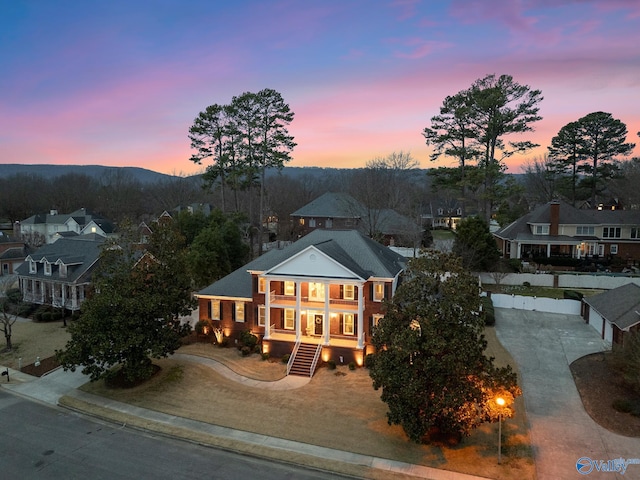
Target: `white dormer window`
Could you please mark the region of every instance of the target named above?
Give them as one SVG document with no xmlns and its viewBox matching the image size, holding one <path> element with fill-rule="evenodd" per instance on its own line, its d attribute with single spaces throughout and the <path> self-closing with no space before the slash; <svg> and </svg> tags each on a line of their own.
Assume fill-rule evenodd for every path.
<svg viewBox="0 0 640 480">
<path fill-rule="evenodd" d="M 316 222 L 315 218 L 311 218 L 310 220 L 309 218 L 309 227 L 311 228 L 315 228 L 316 226 Z"/>
<path fill-rule="evenodd" d="M 59 273 L 60 277 L 65 278 L 67 277 L 67 265 L 63 263 L 60 263 L 59 266 Z"/>
<path fill-rule="evenodd" d="M 442 215 L 444 214 L 444 210 L 443 208 L 439 208 L 438 211 L 438 215 Z"/>
<path fill-rule="evenodd" d="M 50 262 L 46 261 L 44 263 L 44 274 L 48 276 L 51 276 L 52 272 L 52 267 Z"/>
<path fill-rule="evenodd" d="M 29 272 L 30 274 L 34 274 L 37 273 L 37 266 L 36 262 L 32 259 L 30 259 L 29 262 Z"/>
<path fill-rule="evenodd" d="M 460 216 L 462 215 L 462 210 L 463 209 L 459 208 L 457 210 L 457 215 Z"/>
<path fill-rule="evenodd" d="M 549 233 L 549 225 L 535 225 L 534 228 L 534 234 L 537 235 L 548 235 Z"/>
</svg>

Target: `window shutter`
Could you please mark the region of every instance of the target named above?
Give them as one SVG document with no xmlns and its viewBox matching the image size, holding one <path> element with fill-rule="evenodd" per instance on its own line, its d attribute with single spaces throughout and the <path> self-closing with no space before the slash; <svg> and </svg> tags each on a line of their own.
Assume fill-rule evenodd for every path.
<svg viewBox="0 0 640 480">
<path fill-rule="evenodd" d="M 387 300 L 391 299 L 391 287 L 392 287 L 391 283 L 385 283 L 385 285 L 384 290 L 385 294 L 384 298 Z"/>
<path fill-rule="evenodd" d="M 232 311 L 232 320 L 235 321 L 236 319 L 236 305 L 234 302 L 232 305 L 233 308 L 231 309 Z"/>
<path fill-rule="evenodd" d="M 344 286 L 342 285 L 340 285 L 340 290 L 339 297 L 340 299 L 344 299 Z"/>
<path fill-rule="evenodd" d="M 210 302 L 207 302 L 207 309 L 208 319 L 212 319 L 212 301 L 208 301 Z"/>
<path fill-rule="evenodd" d="M 369 284 L 370 296 L 369 295 L 370 299 L 372 302 L 374 298 L 374 285 L 372 282 Z"/>
</svg>

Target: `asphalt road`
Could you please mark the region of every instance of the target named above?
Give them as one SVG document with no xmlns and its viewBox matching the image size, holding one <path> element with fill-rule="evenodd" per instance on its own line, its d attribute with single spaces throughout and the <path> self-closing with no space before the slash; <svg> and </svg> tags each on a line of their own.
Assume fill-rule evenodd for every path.
<svg viewBox="0 0 640 480">
<path fill-rule="evenodd" d="M 0 474 L 1 478 L 30 479 L 136 479 L 243 479 L 251 478 L 270 479 L 332 479 L 335 475 L 267 461 L 144 433 L 94 421 L 76 414 L 25 399 L 0 389 Z"/>
</svg>

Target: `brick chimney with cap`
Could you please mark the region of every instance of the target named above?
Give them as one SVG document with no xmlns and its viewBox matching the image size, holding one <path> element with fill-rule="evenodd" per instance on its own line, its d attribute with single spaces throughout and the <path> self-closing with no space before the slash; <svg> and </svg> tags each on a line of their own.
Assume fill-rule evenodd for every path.
<svg viewBox="0 0 640 480">
<path fill-rule="evenodd" d="M 559 201 L 551 201 L 550 204 L 550 222 L 549 235 L 558 235 L 559 228 L 560 206 Z"/>
</svg>

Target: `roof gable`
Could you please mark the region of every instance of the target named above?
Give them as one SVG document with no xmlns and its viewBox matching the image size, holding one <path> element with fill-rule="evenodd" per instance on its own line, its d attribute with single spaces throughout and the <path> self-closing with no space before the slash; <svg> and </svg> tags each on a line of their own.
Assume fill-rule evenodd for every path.
<svg viewBox="0 0 640 480">
<path fill-rule="evenodd" d="M 363 207 L 358 201 L 348 194 L 344 193 L 331 192 L 327 192 L 299 209 L 291 214 L 291 216 L 302 217 L 317 217 L 340 218 L 360 218 L 363 214 Z"/>
<path fill-rule="evenodd" d="M 631 283 L 584 299 L 586 303 L 599 312 L 602 317 L 622 330 L 625 330 L 640 322 L 640 290 L 640 285 Z"/>
<path fill-rule="evenodd" d="M 357 279 L 364 280 L 363 278 L 347 268 L 336 259 L 314 246 L 310 246 L 305 249 L 265 272 L 266 275 L 289 276 L 306 276 L 347 279 Z"/>
</svg>

